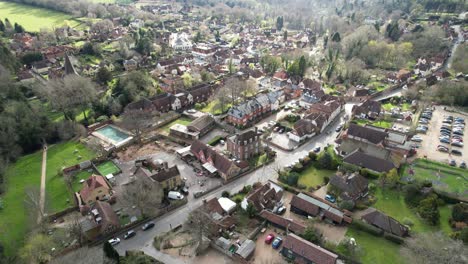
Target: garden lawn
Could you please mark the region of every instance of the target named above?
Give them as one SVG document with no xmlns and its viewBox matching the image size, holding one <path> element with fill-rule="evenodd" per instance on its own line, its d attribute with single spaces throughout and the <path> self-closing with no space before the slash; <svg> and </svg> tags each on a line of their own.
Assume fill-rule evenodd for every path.
<svg viewBox="0 0 468 264">
<path fill-rule="evenodd" d="M 409 208 L 405 202 L 402 193 L 400 196 L 400 192 L 396 190 L 377 188 L 375 192 L 375 196 L 377 200 L 373 207 L 387 214 L 392 217 L 401 222 L 406 218 L 411 220 L 414 224 L 411 228 L 412 231 L 417 233 L 420 232 L 424 232 L 437 231 L 441 229 L 445 232 L 449 231 L 448 220 L 451 212 L 448 206 L 439 206 L 441 216 L 440 221 L 441 224 L 438 226 L 432 226 L 428 224 L 421 218 L 417 215 L 413 209 Z"/>
<path fill-rule="evenodd" d="M 369 120 L 365 119 L 357 119 L 353 121 L 360 125 L 365 126 L 363 125 L 369 124 L 377 127 L 386 128 L 391 128 L 393 124 L 393 122 L 384 120 L 374 121 Z"/>
<path fill-rule="evenodd" d="M 404 177 L 413 178 L 417 180 L 422 181 L 427 180 L 433 182 L 433 187 L 440 190 L 456 194 L 464 197 L 468 197 L 468 177 L 466 169 L 463 169 L 449 166 L 445 164 L 419 159 L 415 161 L 414 166 L 406 166 L 404 173 Z M 410 175 L 409 172 L 412 168 L 414 176 Z M 424 168 L 416 165 L 418 164 L 424 166 Z M 464 179 L 461 175 L 467 175 Z M 439 173 L 440 177 L 436 175 Z"/>
<path fill-rule="evenodd" d="M 175 124 L 179 124 L 186 125 L 190 124 L 193 120 L 184 117 L 180 117 L 172 122 L 167 124 L 161 128 L 163 130 L 168 133 L 170 132 L 170 127 L 174 125 Z"/>
<path fill-rule="evenodd" d="M 16 22 L 24 27 L 27 31 L 38 32 L 42 28 L 52 29 L 57 27 L 66 25 L 74 27 L 80 24 L 80 22 L 73 19 L 71 15 L 43 8 L 36 7 L 29 5 L 25 5 L 16 3 L 6 2 L 0 1 L 0 17 L 3 21 L 3 19 L 8 18 L 12 25 Z"/>
<path fill-rule="evenodd" d="M 83 170 L 81 171 L 75 175 L 74 182 L 73 180 L 72 187 L 74 192 L 77 192 L 81 190 L 83 184 L 79 182 L 82 180 L 85 180 L 89 178 L 92 174 L 93 176 L 93 172 L 88 172 L 87 170 Z"/>
<path fill-rule="evenodd" d="M 346 236 L 354 238 L 358 246 L 361 247 L 362 253 L 360 257 L 360 261 L 364 264 L 372 264 L 395 263 L 405 263 L 399 253 L 400 246 L 384 238 L 383 236 L 381 237 L 374 236 L 364 231 L 358 230 L 349 226 Z"/>
<path fill-rule="evenodd" d="M 335 172 L 331 170 L 319 170 L 312 165 L 306 169 L 302 172 L 301 171 L 300 176 L 298 181 L 298 185 L 303 185 L 307 187 L 307 188 L 311 187 L 316 188 L 318 184 L 319 185 L 323 184 L 324 182 L 324 177 L 326 176 L 330 178 L 334 175 Z"/>
<path fill-rule="evenodd" d="M 107 161 L 103 163 L 102 163 L 97 166 L 96 166 L 99 173 L 103 176 L 105 176 L 109 174 L 116 174 L 121 171 L 120 170 L 112 161 Z"/>
<path fill-rule="evenodd" d="M 411 105 L 408 103 L 403 103 L 399 105 L 395 105 L 389 102 L 387 103 L 382 104 L 382 108 L 386 111 L 390 111 L 394 108 L 399 108 L 403 111 L 409 111 L 411 109 Z"/>
<path fill-rule="evenodd" d="M 72 201 L 73 197 L 66 187 L 63 177 L 57 174 L 61 168 L 71 166 L 86 160 L 92 159 L 96 154 L 85 147 L 85 146 L 78 142 L 71 141 L 65 143 L 49 146 L 48 150 L 47 167 L 46 192 L 46 207 L 49 212 L 57 212 L 65 209 L 73 204 Z M 66 202 L 68 198 L 70 202 Z M 74 153 L 75 149 L 78 152 Z"/>
<path fill-rule="evenodd" d="M 218 108 L 216 108 L 217 104 L 219 103 L 218 100 L 213 100 L 203 108 L 199 110 L 206 113 L 210 113 L 214 115 L 220 115 L 224 113 Z M 225 112 L 226 112 L 231 108 L 232 104 L 229 103 L 225 105 Z"/>
<path fill-rule="evenodd" d="M 64 119 L 63 113 L 55 111 L 50 105 L 48 102 L 44 103 L 42 102 L 38 99 L 34 99 L 29 101 L 29 104 L 37 109 L 42 109 L 45 113 L 48 118 L 53 122 L 58 122 Z M 84 117 L 83 112 L 79 112 L 75 118 L 76 122 L 80 122 L 84 120 Z M 85 111 L 87 115 L 88 116 L 91 109 L 88 109 Z"/>
</svg>

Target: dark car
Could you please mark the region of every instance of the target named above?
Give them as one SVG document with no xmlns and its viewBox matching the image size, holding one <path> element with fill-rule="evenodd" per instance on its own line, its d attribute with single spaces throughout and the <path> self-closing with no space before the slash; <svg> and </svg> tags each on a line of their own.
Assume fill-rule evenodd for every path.
<svg viewBox="0 0 468 264">
<path fill-rule="evenodd" d="M 456 166 L 456 161 L 455 160 L 451 160 L 449 163 L 450 166 Z"/>
<path fill-rule="evenodd" d="M 465 161 L 462 161 L 460 164 L 460 168 L 464 168 L 464 170 L 467 166 Z"/>
<path fill-rule="evenodd" d="M 341 131 L 341 130 L 343 126 L 341 125 L 339 125 L 335 130 L 335 132 L 337 132 Z"/>
<path fill-rule="evenodd" d="M 144 226 L 143 224 L 142 230 L 145 231 L 150 229 L 154 227 L 155 225 L 155 223 L 153 222 L 150 222 L 146 223 Z"/>
<path fill-rule="evenodd" d="M 315 147 L 313 150 L 314 153 L 316 153 L 320 152 L 321 148 L 322 147 Z"/>
<path fill-rule="evenodd" d="M 280 237 L 276 237 L 272 244 L 272 246 L 274 249 L 278 249 L 280 246 L 282 242 L 282 238 Z"/>
<path fill-rule="evenodd" d="M 137 233 L 133 230 L 129 230 L 126 234 L 125 232 L 124 239 L 128 239 L 135 236 L 136 234 Z"/>
<path fill-rule="evenodd" d="M 454 149 L 452 151 L 451 149 L 451 154 L 460 156 L 461 154 L 462 156 L 462 152 L 458 150 Z"/>
</svg>

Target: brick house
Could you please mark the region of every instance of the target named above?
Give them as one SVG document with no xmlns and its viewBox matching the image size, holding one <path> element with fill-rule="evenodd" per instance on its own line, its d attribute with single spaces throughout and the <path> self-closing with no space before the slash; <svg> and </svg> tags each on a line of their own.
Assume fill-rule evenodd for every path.
<svg viewBox="0 0 468 264">
<path fill-rule="evenodd" d="M 343 212 L 338 209 L 328 202 L 318 197 L 314 196 L 310 196 L 303 193 L 299 193 L 299 194 L 292 197 L 290 204 L 291 208 L 289 209 L 294 213 L 305 216 L 319 217 L 323 220 L 334 223 L 334 224 L 351 223 L 352 219 Z"/>
<path fill-rule="evenodd" d="M 81 230 L 87 239 L 91 241 L 99 238 L 115 231 L 120 228 L 120 224 L 119 219 L 117 215 L 114 211 L 109 203 L 105 202 L 97 201 L 91 209 L 87 218 L 81 222 L 80 221 Z"/>
<path fill-rule="evenodd" d="M 110 198 L 112 193 L 111 188 L 103 176 L 99 175 L 92 175 L 83 183 L 83 187 L 79 193 L 84 204 L 88 205 L 88 206 L 93 204 L 97 201 L 104 200 Z"/>
<path fill-rule="evenodd" d="M 337 263 L 338 255 L 308 241 L 294 234 L 288 234 L 285 239 L 283 243 L 283 247 L 280 252 L 283 256 L 289 260 L 294 263 L 321 264 L 333 264 Z"/>
<path fill-rule="evenodd" d="M 182 181 L 178 167 L 176 165 L 169 167 L 167 162 L 163 162 L 159 165 L 150 165 L 151 171 L 144 167 L 138 167 L 133 174 L 137 177 L 148 177 L 151 181 L 159 184 L 162 188 L 166 190 L 170 190 L 182 185 Z"/>
<path fill-rule="evenodd" d="M 227 143 L 227 149 L 231 154 L 233 156 L 237 159 L 242 160 L 247 160 L 254 157 L 258 155 L 262 152 L 262 148 L 261 144 L 260 135 L 257 131 L 256 127 L 255 130 L 251 130 L 238 134 L 232 136 L 228 138 Z"/>
</svg>

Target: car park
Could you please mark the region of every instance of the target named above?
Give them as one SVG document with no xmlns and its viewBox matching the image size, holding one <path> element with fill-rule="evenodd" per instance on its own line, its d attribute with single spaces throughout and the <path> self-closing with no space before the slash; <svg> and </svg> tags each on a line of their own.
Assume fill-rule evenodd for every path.
<svg viewBox="0 0 468 264">
<path fill-rule="evenodd" d="M 270 233 L 266 238 L 265 241 L 266 244 L 271 244 L 275 237 L 275 235 Z"/>
<path fill-rule="evenodd" d="M 125 232 L 124 238 L 125 240 L 133 237 L 137 234 L 136 233 L 134 230 L 129 230 L 129 232 L 128 230 L 126 234 Z"/>
<path fill-rule="evenodd" d="M 118 238 L 113 238 L 107 241 L 109 242 L 109 243 L 114 246 L 115 245 L 119 244 L 120 243 L 120 239 Z"/>
<path fill-rule="evenodd" d="M 145 231 L 150 229 L 154 227 L 155 225 L 155 223 L 151 221 L 152 222 L 149 222 L 143 225 L 142 230 Z"/>
<path fill-rule="evenodd" d="M 272 248 L 277 249 L 279 248 L 282 242 L 282 238 L 280 237 L 276 237 L 273 242 L 272 244 Z"/>
</svg>

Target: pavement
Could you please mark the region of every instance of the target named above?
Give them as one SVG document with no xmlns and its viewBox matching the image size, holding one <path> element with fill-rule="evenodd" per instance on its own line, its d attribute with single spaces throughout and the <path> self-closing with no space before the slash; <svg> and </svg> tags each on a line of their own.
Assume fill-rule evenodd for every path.
<svg viewBox="0 0 468 264">
<path fill-rule="evenodd" d="M 44 211 L 45 213 L 45 197 L 46 177 L 47 155 L 47 149 L 48 149 L 47 145 L 44 145 L 43 150 L 42 160 L 41 175 L 41 179 L 39 203 L 40 209 L 39 208 L 39 213 L 37 221 L 37 223 L 40 223 L 42 219 L 43 213 Z"/>
<path fill-rule="evenodd" d="M 218 189 L 198 199 L 194 199 L 192 195 L 189 195 L 188 203 L 176 210 L 155 219 L 156 226 L 152 229 L 147 231 L 138 230 L 136 236 L 128 240 L 122 240 L 121 243 L 115 246 L 120 255 L 124 255 L 126 250 L 142 250 L 149 255 L 166 263 L 184 263 L 183 261 L 175 259 L 168 255 L 158 251 L 152 245 L 154 237 L 164 233 L 170 230 L 175 226 L 183 224 L 187 219 L 191 211 L 202 205 L 204 199 L 208 200 L 215 197 L 221 197 L 222 192 L 226 190 L 232 193 L 238 192 L 246 185 L 252 185 L 256 182 L 264 182 L 268 180 L 276 180 L 277 176 L 276 171 L 277 167 L 284 167 L 294 162 L 308 154 L 316 146 L 324 147 L 328 144 L 333 144 L 338 133 L 334 132 L 336 128 L 343 120 L 346 110 L 337 117 L 337 121 L 332 124 L 321 134 L 312 138 L 307 142 L 299 147 L 293 152 L 288 152 L 277 149 L 277 157 L 275 162 L 258 169 L 244 176 L 224 185 Z"/>
</svg>

